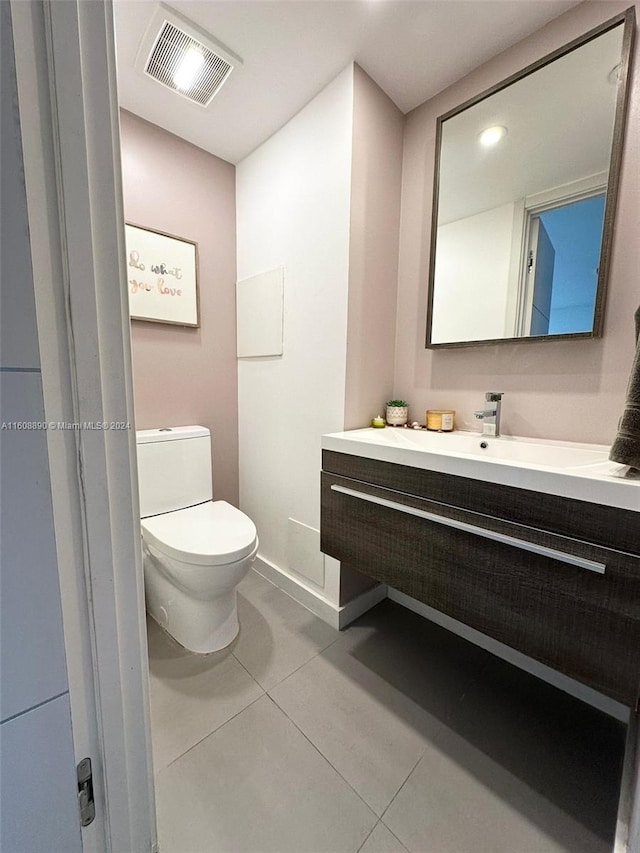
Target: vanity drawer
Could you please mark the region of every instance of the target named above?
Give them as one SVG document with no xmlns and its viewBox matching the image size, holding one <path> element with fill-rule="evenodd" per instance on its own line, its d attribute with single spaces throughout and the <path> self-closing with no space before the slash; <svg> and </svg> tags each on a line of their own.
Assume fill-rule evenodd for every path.
<svg viewBox="0 0 640 853">
<path fill-rule="evenodd" d="M 634 554 L 640 556 L 640 522 L 638 513 L 591 503 L 468 478 L 335 452 L 323 450 L 323 471 L 341 476 L 477 512 L 486 513 L 513 522 Z"/>
<path fill-rule="evenodd" d="M 325 472 L 322 476 L 321 549 L 347 566 L 381 581 L 518 650 L 626 704 L 636 704 L 640 668 L 640 560 L 637 556 L 525 525 Z"/>
</svg>

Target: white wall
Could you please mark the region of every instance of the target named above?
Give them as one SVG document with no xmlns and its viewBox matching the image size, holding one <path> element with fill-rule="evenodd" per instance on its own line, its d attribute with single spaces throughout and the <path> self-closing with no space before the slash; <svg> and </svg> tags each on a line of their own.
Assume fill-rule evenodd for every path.
<svg viewBox="0 0 640 853">
<path fill-rule="evenodd" d="M 296 527 L 290 541 L 303 553 L 301 563 L 315 566 L 302 581 L 337 604 L 337 567 L 329 560 L 323 584 L 311 580 L 322 581 L 323 559 L 319 551 L 319 481 L 321 465 L 320 435 L 343 428 L 345 394 L 353 94 L 353 67 L 347 68 L 284 127 L 237 166 L 237 276 L 241 280 L 279 266 L 284 266 L 284 353 L 282 357 L 239 359 L 238 366 L 240 507 L 255 521 L 260 539 L 260 558 L 296 575 L 289 563 L 289 517 L 309 527 L 310 531 Z"/>
<path fill-rule="evenodd" d="M 2 679 L 0 710 L 0 849 L 13 853 L 31 853 L 36 850 L 80 852 L 81 844 L 76 795 L 75 770 L 61 608 L 45 430 L 4 428 L 0 433 L 0 464 L 2 472 L 0 579 L 0 671 Z M 2 258 L 0 384 L 0 420 L 5 424 L 42 422 L 44 415 L 29 238 L 9 3 L 2 3 L 0 8 L 2 72 L 2 205 L 1 226 Z"/>
<path fill-rule="evenodd" d="M 506 329 L 506 317 L 509 304 L 509 293 L 514 220 L 514 203 L 510 203 L 437 227 L 437 258 L 435 270 L 435 289 L 432 339 L 434 343 L 500 338 L 514 333 Z"/>
</svg>

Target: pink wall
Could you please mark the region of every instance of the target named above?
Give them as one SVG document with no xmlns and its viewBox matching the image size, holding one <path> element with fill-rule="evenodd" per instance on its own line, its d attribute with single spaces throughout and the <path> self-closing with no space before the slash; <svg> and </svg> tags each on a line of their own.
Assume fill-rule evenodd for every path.
<svg viewBox="0 0 640 853">
<path fill-rule="evenodd" d="M 196 329 L 132 320 L 132 337 L 136 424 L 138 429 L 195 424 L 203 425 L 211 429 L 214 465 L 214 497 L 238 504 L 238 420 L 235 333 L 236 244 L 235 239 L 235 168 L 230 164 L 125 111 L 121 113 L 121 134 L 125 214 L 126 221 L 190 239 L 199 244 L 200 327 Z"/>
<path fill-rule="evenodd" d="M 349 429 L 367 426 L 376 414 L 384 414 L 386 401 L 392 396 L 393 386 L 402 167 L 404 116 L 387 95 L 358 65 L 354 63 L 354 78 L 349 253 L 349 279 L 344 428 Z M 370 578 L 348 569 L 343 563 L 340 574 L 340 604 L 344 604 L 375 584 Z"/>
<path fill-rule="evenodd" d="M 354 65 L 354 87 L 348 313 L 345 413 L 345 429 L 368 426 L 372 417 L 384 413 L 384 404 L 392 396 L 395 334 L 404 116 L 392 101 L 358 65 Z"/>
<path fill-rule="evenodd" d="M 472 412 L 482 407 L 484 390 L 506 391 L 503 409 L 504 433 L 611 444 L 622 409 L 634 350 L 633 314 L 640 301 L 640 241 L 637 234 L 640 217 L 640 155 L 637 130 L 640 122 L 640 62 L 637 55 L 640 40 L 636 34 L 635 62 L 632 75 L 627 127 L 603 338 L 598 340 L 526 343 L 434 351 L 424 348 L 436 117 L 625 9 L 627 2 L 584 2 L 487 63 L 407 115 L 405 133 L 394 395 L 406 397 L 411 404 L 411 416 L 423 418 L 425 408 L 455 408 L 458 428 L 479 429 Z M 640 4 L 636 4 L 636 15 L 640 18 Z"/>
</svg>

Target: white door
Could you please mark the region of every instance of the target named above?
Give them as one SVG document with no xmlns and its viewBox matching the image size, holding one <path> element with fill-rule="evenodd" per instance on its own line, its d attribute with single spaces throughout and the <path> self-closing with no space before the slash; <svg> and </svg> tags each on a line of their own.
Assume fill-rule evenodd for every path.
<svg viewBox="0 0 640 853">
<path fill-rule="evenodd" d="M 540 217 L 534 215 L 529 218 L 526 267 L 521 288 L 524 295 L 521 308 L 522 314 L 520 334 L 524 336 L 547 335 L 549 330 L 554 269 L 555 251 Z"/>
<path fill-rule="evenodd" d="M 533 217 L 531 227 L 530 252 L 531 265 L 529 273 L 532 280 L 529 331 L 530 335 L 548 335 L 550 322 L 555 256 L 555 251 L 546 229 L 540 217 Z"/>
<path fill-rule="evenodd" d="M 0 218 L 2 254 L 0 365 L 0 461 L 2 496 L 0 504 L 0 721 L 0 850 L 22 853 L 45 849 L 62 853 L 79 853 L 82 849 L 70 707 L 46 437 L 40 363 L 19 120 L 16 108 L 17 92 L 10 6 L 0 5 L 0 45 L 2 64 L 1 124 L 2 178 L 2 212 Z"/>
<path fill-rule="evenodd" d="M 92 760 L 96 819 L 79 833 L 75 777 L 73 783 L 73 820 L 69 811 L 58 812 L 58 829 L 71 832 L 72 824 L 85 852 L 141 853 L 156 849 L 155 817 L 148 706 L 148 677 L 135 458 L 130 349 L 124 268 L 124 239 L 112 3 L 11 0 L 20 126 L 35 302 L 45 422 L 77 425 L 38 433 L 48 456 L 52 517 L 67 674 L 73 757 L 60 760 L 72 768 L 87 755 Z M 25 778 L 48 772 L 28 751 L 17 749 L 16 760 L 25 764 Z M 114 422 L 131 424 L 128 430 L 104 429 Z M 35 825 L 42 819 L 36 806 L 29 819 Z M 51 843 L 25 848 L 57 851 Z M 62 786 L 67 809 L 71 800 L 68 786 Z M 39 490 L 48 488 L 40 476 Z M 56 736 L 49 732 L 49 747 Z"/>
</svg>

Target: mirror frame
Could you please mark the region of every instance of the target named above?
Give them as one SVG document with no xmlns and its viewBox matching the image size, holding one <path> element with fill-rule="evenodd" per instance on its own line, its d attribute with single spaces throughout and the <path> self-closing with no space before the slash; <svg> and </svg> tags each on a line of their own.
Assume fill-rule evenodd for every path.
<svg viewBox="0 0 640 853">
<path fill-rule="evenodd" d="M 602 337 L 606 294 L 609 275 L 611 249 L 613 240 L 614 224 L 625 132 L 632 48 L 635 34 L 635 6 L 629 8 L 461 104 L 438 117 L 436 127 L 435 154 L 427 308 L 426 349 L 455 348 L 521 342 L 536 342 L 572 339 L 589 339 Z M 603 228 L 593 327 L 591 332 L 565 333 L 440 343 L 432 343 L 432 330 L 437 229 L 440 182 L 440 166 L 443 122 L 449 119 L 582 46 L 619 25 L 623 25 L 623 34 L 620 69 L 606 196 Z"/>
</svg>

